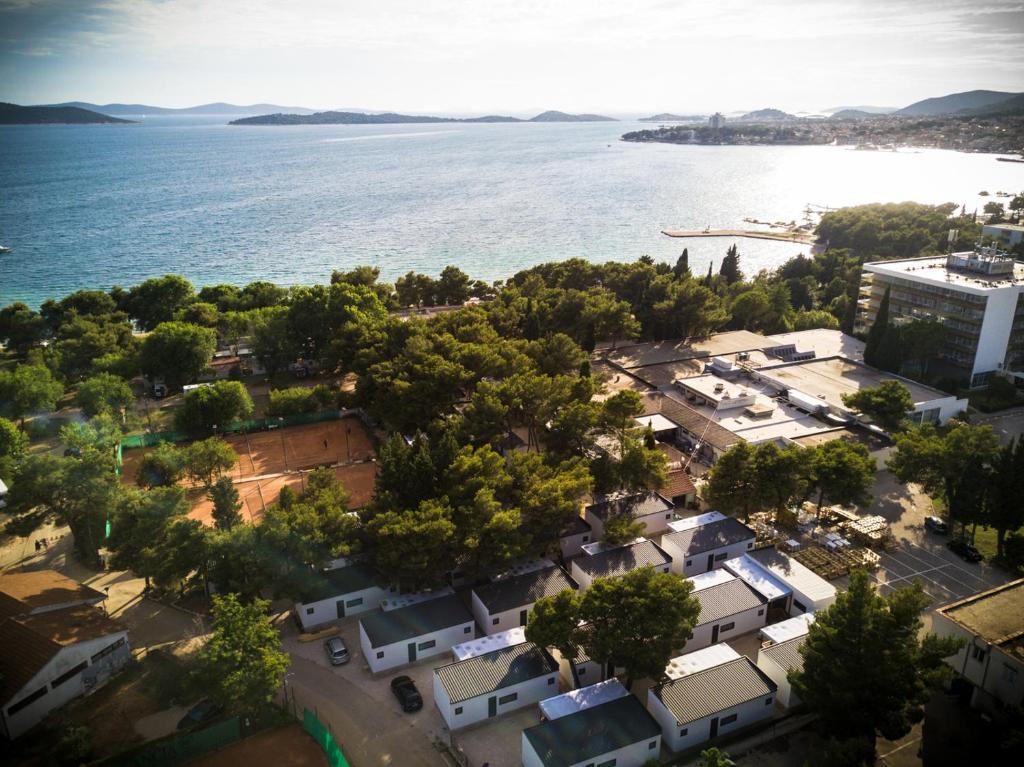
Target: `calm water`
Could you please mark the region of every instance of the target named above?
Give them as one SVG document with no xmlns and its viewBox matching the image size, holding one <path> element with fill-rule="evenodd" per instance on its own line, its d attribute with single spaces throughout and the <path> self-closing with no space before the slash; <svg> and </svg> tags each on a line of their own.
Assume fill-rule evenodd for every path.
<svg viewBox="0 0 1024 767">
<path fill-rule="evenodd" d="M 225 118 L 164 117 L 129 126 L 37 126 L 0 128 L 0 243 L 15 250 L 0 256 L 0 306 L 16 299 L 34 304 L 79 288 L 134 284 L 151 275 L 179 272 L 199 284 L 264 279 L 284 284 L 325 281 L 333 269 L 375 264 L 389 280 L 411 269 L 433 274 L 452 262 L 476 278 L 499 279 L 540 261 L 579 256 L 592 260 L 633 259 L 645 254 L 673 262 L 685 243 L 660 235 L 661 228 L 743 227 L 742 219 L 801 220 L 805 203 L 838 206 L 876 201 L 954 202 L 980 206 L 979 190 L 1024 190 L 1024 165 L 996 162 L 992 156 L 933 151 L 899 153 L 859 152 L 837 147 L 711 147 L 625 144 L 617 137 L 640 126 L 627 123 L 568 124 L 228 127 Z M 742 266 L 748 273 L 777 264 L 805 248 L 787 243 L 741 241 Z M 687 240 L 695 272 L 720 259 L 730 240 Z"/>
</svg>

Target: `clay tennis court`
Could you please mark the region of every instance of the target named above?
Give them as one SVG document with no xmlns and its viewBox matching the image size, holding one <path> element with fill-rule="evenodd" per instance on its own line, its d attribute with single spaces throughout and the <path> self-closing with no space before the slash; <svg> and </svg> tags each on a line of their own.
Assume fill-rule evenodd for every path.
<svg viewBox="0 0 1024 767">
<path fill-rule="evenodd" d="M 290 725 L 272 731 L 259 733 L 189 763 L 193 767 L 234 767 L 238 765 L 247 765 L 253 767 L 328 767 L 328 762 L 322 750 L 315 740 L 298 725 Z"/>
</svg>

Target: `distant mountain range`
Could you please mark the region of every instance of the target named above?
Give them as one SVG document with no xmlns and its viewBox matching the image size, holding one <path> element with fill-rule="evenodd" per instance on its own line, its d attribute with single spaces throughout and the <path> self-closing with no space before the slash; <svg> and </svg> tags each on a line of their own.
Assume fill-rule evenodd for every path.
<svg viewBox="0 0 1024 767">
<path fill-rule="evenodd" d="M 270 104 L 237 105 L 221 102 L 212 103 L 183 108 L 170 108 L 139 104 L 126 104 L 116 103 L 101 105 L 84 102 L 67 102 L 48 106 L 58 107 L 74 107 L 116 116 L 179 115 L 256 115 L 274 112 L 286 112 L 302 114 L 312 114 L 315 110 L 303 107 L 289 107 Z"/>
<path fill-rule="evenodd" d="M 837 120 L 860 120 L 876 118 L 884 116 L 882 113 L 874 113 L 857 109 L 850 108 L 833 112 L 828 119 Z"/>
<path fill-rule="evenodd" d="M 7 103 L 0 103 L 0 124 L 123 124 L 133 122 L 75 106 L 23 106 Z"/>
<path fill-rule="evenodd" d="M 846 111 L 853 111 L 867 113 L 873 115 L 883 115 L 895 112 L 900 108 L 896 107 L 884 107 L 865 105 L 855 105 L 853 106 L 844 106 L 832 107 L 822 110 L 823 113 L 834 115 L 839 112 Z"/>
<path fill-rule="evenodd" d="M 742 115 L 737 121 L 744 122 L 765 122 L 788 121 L 800 119 L 793 115 L 777 109 L 770 108 L 752 111 Z"/>
<path fill-rule="evenodd" d="M 615 121 L 614 118 L 590 114 L 571 114 L 555 111 L 547 111 L 527 120 L 510 116 L 492 115 L 468 118 L 458 118 L 390 113 L 370 114 L 358 112 L 338 111 L 325 111 L 306 115 L 277 113 L 242 118 L 231 121 L 230 125 L 298 125 L 321 124 L 411 124 L 434 123 L 507 123 L 530 122 L 582 122 Z"/>
<path fill-rule="evenodd" d="M 931 116 L 965 114 L 976 115 L 1019 112 L 1022 107 L 1021 98 L 1024 94 L 983 90 L 976 90 L 922 100 L 894 112 L 900 116 Z"/>
<path fill-rule="evenodd" d="M 703 122 L 708 119 L 708 115 L 678 115 L 670 113 L 661 113 L 653 116 L 638 119 L 641 122 L 659 122 L 657 123 L 671 122 L 690 123 Z"/>
</svg>

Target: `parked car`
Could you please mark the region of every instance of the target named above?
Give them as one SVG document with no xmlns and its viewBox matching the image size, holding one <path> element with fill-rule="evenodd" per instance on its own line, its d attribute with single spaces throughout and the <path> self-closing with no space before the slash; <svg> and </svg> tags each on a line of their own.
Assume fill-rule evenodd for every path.
<svg viewBox="0 0 1024 767">
<path fill-rule="evenodd" d="M 342 665 L 348 663 L 350 659 L 349 652 L 342 638 L 337 636 L 327 638 L 324 643 L 325 651 L 329 660 L 332 665 Z"/>
<path fill-rule="evenodd" d="M 423 705 L 422 698 L 415 684 L 411 678 L 403 675 L 392 679 L 391 686 L 392 691 L 402 706 L 403 711 L 409 713 L 417 711 L 421 709 Z"/>
<path fill-rule="evenodd" d="M 941 534 L 948 534 L 948 527 L 945 521 L 938 517 L 934 516 L 925 516 L 924 523 L 925 528 L 934 532 Z"/>
<path fill-rule="evenodd" d="M 974 563 L 982 561 L 984 556 L 970 543 L 963 539 L 954 539 L 947 542 L 947 547 L 956 554 L 966 561 Z"/>
<path fill-rule="evenodd" d="M 207 724 L 219 715 L 223 710 L 221 706 L 210 699 L 204 699 L 191 708 L 181 720 L 177 723 L 177 730 L 189 729 L 203 724 Z"/>
</svg>

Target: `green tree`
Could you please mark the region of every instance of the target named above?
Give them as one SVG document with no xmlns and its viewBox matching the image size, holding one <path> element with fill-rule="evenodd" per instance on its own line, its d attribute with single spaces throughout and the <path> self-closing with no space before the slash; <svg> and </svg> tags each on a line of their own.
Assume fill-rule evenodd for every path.
<svg viewBox="0 0 1024 767">
<path fill-rule="evenodd" d="M 216 348 L 216 334 L 213 330 L 189 323 L 165 322 L 159 325 L 143 340 L 140 353 L 140 361 L 143 373 L 152 377 L 163 377 L 169 386 L 176 387 L 195 380 L 207 366 Z"/>
<path fill-rule="evenodd" d="M 690 274 L 688 249 L 684 248 L 672 270 L 673 275 L 677 279 L 682 279 L 689 276 Z"/>
<path fill-rule="evenodd" d="M 163 442 L 145 454 L 139 464 L 136 480 L 136 484 L 142 487 L 152 487 L 173 485 L 180 479 L 184 471 L 185 457 L 183 450 L 171 443 Z"/>
<path fill-rule="evenodd" d="M 879 355 L 884 337 L 890 333 L 890 323 L 889 319 L 891 296 L 891 287 L 887 285 L 874 320 L 871 327 L 867 333 L 863 358 L 865 363 L 874 367 L 881 367 Z"/>
<path fill-rule="evenodd" d="M 836 438 L 815 447 L 809 458 L 809 488 L 817 494 L 817 509 L 819 514 L 825 501 L 841 505 L 865 505 L 870 503 L 876 468 L 875 460 L 871 458 L 865 445 Z"/>
<path fill-rule="evenodd" d="M 579 626 L 580 602 L 580 595 L 572 589 L 565 589 L 557 594 L 537 600 L 529 614 L 525 632 L 527 640 L 542 648 L 555 648 L 568 663 L 571 671 L 574 689 L 581 686 L 576 663 L 582 636 Z"/>
<path fill-rule="evenodd" d="M 175 412 L 175 425 L 179 429 L 193 435 L 208 433 L 218 428 L 222 429 L 236 421 L 244 419 L 251 415 L 254 407 L 251 397 L 243 384 L 237 381 L 218 381 L 190 391 L 184 396 L 182 406 Z"/>
<path fill-rule="evenodd" d="M 176 321 L 193 324 L 206 327 L 214 328 L 218 327 L 220 320 L 220 312 L 215 304 L 198 301 L 188 305 L 177 311 L 174 317 Z"/>
<path fill-rule="evenodd" d="M 178 312 L 194 300 L 194 289 L 190 282 L 177 275 L 167 275 L 147 280 L 131 289 L 127 296 L 125 308 L 144 331 L 152 331 L 162 323 L 167 323 L 173 320 Z"/>
<path fill-rule="evenodd" d="M 1017 438 L 1003 446 L 993 461 L 991 480 L 986 500 L 988 524 L 997 531 L 997 554 L 1001 559 L 1005 554 L 1005 543 L 1007 534 L 1024 526 L 1024 440 Z"/>
<path fill-rule="evenodd" d="M 742 281 L 743 277 L 740 267 L 740 257 L 738 253 L 736 245 L 730 246 L 725 257 L 723 258 L 720 269 L 720 275 L 725 278 L 727 284 L 734 284 Z"/>
<path fill-rule="evenodd" d="M 280 637 L 267 615 L 268 601 L 257 599 L 248 604 L 241 604 L 237 594 L 213 595 L 212 614 L 213 631 L 209 641 L 198 651 L 203 684 L 220 703 L 235 710 L 256 711 L 268 705 L 280 687 L 285 672 L 289 664 L 289 655 L 282 650 Z"/>
<path fill-rule="evenodd" d="M 134 395 L 130 386 L 126 381 L 118 376 L 108 373 L 98 373 L 80 384 L 75 396 L 76 403 L 87 416 L 91 417 L 101 413 L 116 413 L 123 416 L 124 411 L 134 402 Z"/>
<path fill-rule="evenodd" d="M 930 602 L 918 582 L 882 597 L 876 592 L 867 574 L 860 570 L 850 574 L 850 590 L 839 593 L 835 603 L 817 616 L 801 649 L 804 660 L 802 669 L 788 672 L 794 691 L 819 718 L 822 731 L 837 739 L 863 741 L 867 756 L 873 754 L 877 733 L 892 741 L 904 736 L 923 715 L 923 705 L 949 670 L 942 659 L 955 653 L 959 645 L 958 640 L 937 638 L 934 634 L 921 635 L 921 614 Z"/>
<path fill-rule="evenodd" d="M 585 636 L 584 647 L 589 657 L 600 663 L 610 663 L 626 668 L 628 688 L 636 678 L 662 679 L 667 662 L 690 639 L 700 611 L 700 604 L 692 595 L 693 583 L 672 573 L 657 572 L 650 566 L 631 571 L 620 578 L 597 578 L 580 598 L 579 619 L 593 628 Z"/>
<path fill-rule="evenodd" d="M 452 510 L 440 501 L 424 500 L 418 508 L 405 511 L 388 511 L 374 515 L 365 525 L 370 544 L 370 556 L 378 572 L 395 582 L 400 588 L 413 590 L 442 584 L 445 571 L 455 570 L 456 525 L 452 522 Z"/>
<path fill-rule="evenodd" d="M 29 442 L 27 436 L 12 422 L 0 416 L 0 478 L 9 483 L 12 478 L 15 468 L 28 453 Z"/>
<path fill-rule="evenodd" d="M 117 569 L 127 569 L 144 578 L 148 589 L 151 580 L 160 569 L 167 552 L 163 546 L 168 526 L 173 518 L 186 516 L 190 507 L 182 487 L 160 487 L 145 491 L 138 491 L 127 493 L 112 516 L 110 537 L 106 544 L 111 553 L 110 564 Z"/>
<path fill-rule="evenodd" d="M 0 309 L 0 342 L 23 358 L 27 355 L 30 349 L 43 339 L 45 332 L 45 325 L 42 317 L 23 303 L 16 302 Z"/>
<path fill-rule="evenodd" d="M 240 599 L 249 602 L 259 597 L 264 588 L 273 583 L 277 583 L 282 573 L 286 571 L 275 552 L 266 543 L 258 528 L 247 524 L 242 524 L 225 531 L 215 530 L 209 531 L 205 537 L 205 553 L 204 566 L 208 577 L 223 592 L 237 593 Z"/>
<path fill-rule="evenodd" d="M 701 751 L 701 758 L 700 767 L 734 767 L 735 762 L 731 760 L 726 752 L 722 751 L 715 747 Z"/>
<path fill-rule="evenodd" d="M 901 482 L 915 482 L 931 495 L 941 496 L 946 502 L 951 526 L 959 522 L 962 526 L 962 533 L 966 533 L 966 526 L 984 505 L 986 487 L 977 480 L 997 458 L 1000 442 L 988 425 L 974 426 L 959 422 L 941 431 L 930 424 L 903 432 L 895 436 L 896 449 L 887 461 L 887 467 Z"/>
<path fill-rule="evenodd" d="M 757 478 L 753 467 L 754 451 L 748 442 L 741 441 L 731 447 L 716 460 L 709 473 L 704 493 L 705 498 L 709 506 L 731 516 L 735 516 L 747 520 L 752 512 L 759 511 L 761 500 L 758 491 Z"/>
<path fill-rule="evenodd" d="M 49 369 L 41 365 L 31 364 L 16 365 L 14 370 L 0 370 L 0 412 L 20 421 L 20 426 L 24 429 L 26 417 L 32 414 L 53 411 L 64 392 L 63 386 L 54 379 Z"/>
<path fill-rule="evenodd" d="M 222 475 L 210 487 L 208 493 L 213 505 L 212 515 L 216 529 L 228 530 L 243 521 L 240 512 L 242 505 L 238 492 L 230 477 Z"/>
<path fill-rule="evenodd" d="M 469 289 L 470 283 L 469 277 L 457 267 L 449 265 L 442 270 L 436 286 L 438 302 L 442 304 L 453 305 L 464 303 L 469 297 L 470 293 Z"/>
<path fill-rule="evenodd" d="M 238 460 L 238 455 L 230 445 L 219 437 L 211 437 L 204 440 L 193 442 L 182 450 L 182 468 L 185 476 L 209 489 L 217 477 L 231 470 Z"/>
<path fill-rule="evenodd" d="M 646 530 L 644 523 L 637 520 L 631 512 L 628 510 L 612 516 L 604 523 L 604 539 L 610 544 L 624 544 L 643 536 Z"/>
<path fill-rule="evenodd" d="M 756 488 L 755 492 L 761 500 L 761 508 L 766 510 L 785 511 L 804 493 L 807 480 L 807 472 L 805 464 L 807 452 L 804 448 L 791 444 L 781 448 L 774 442 L 763 442 L 753 447 L 750 465 Z"/>
<path fill-rule="evenodd" d="M 916 365 L 919 375 L 923 377 L 927 375 L 930 361 L 938 357 L 947 339 L 948 331 L 945 325 L 939 321 L 917 320 L 901 325 L 899 333 L 902 351 L 901 355 L 904 362 L 912 362 Z"/>
<path fill-rule="evenodd" d="M 885 380 L 878 386 L 861 389 L 851 394 L 842 394 L 842 400 L 845 405 L 869 417 L 879 426 L 891 432 L 899 430 L 907 424 L 907 414 L 914 409 L 914 402 L 909 389 L 897 380 Z"/>
<path fill-rule="evenodd" d="M 839 321 L 835 315 L 828 311 L 819 309 L 808 309 L 797 311 L 793 316 L 793 331 L 799 331 L 819 328 L 834 329 L 839 329 L 840 325 Z"/>
</svg>

